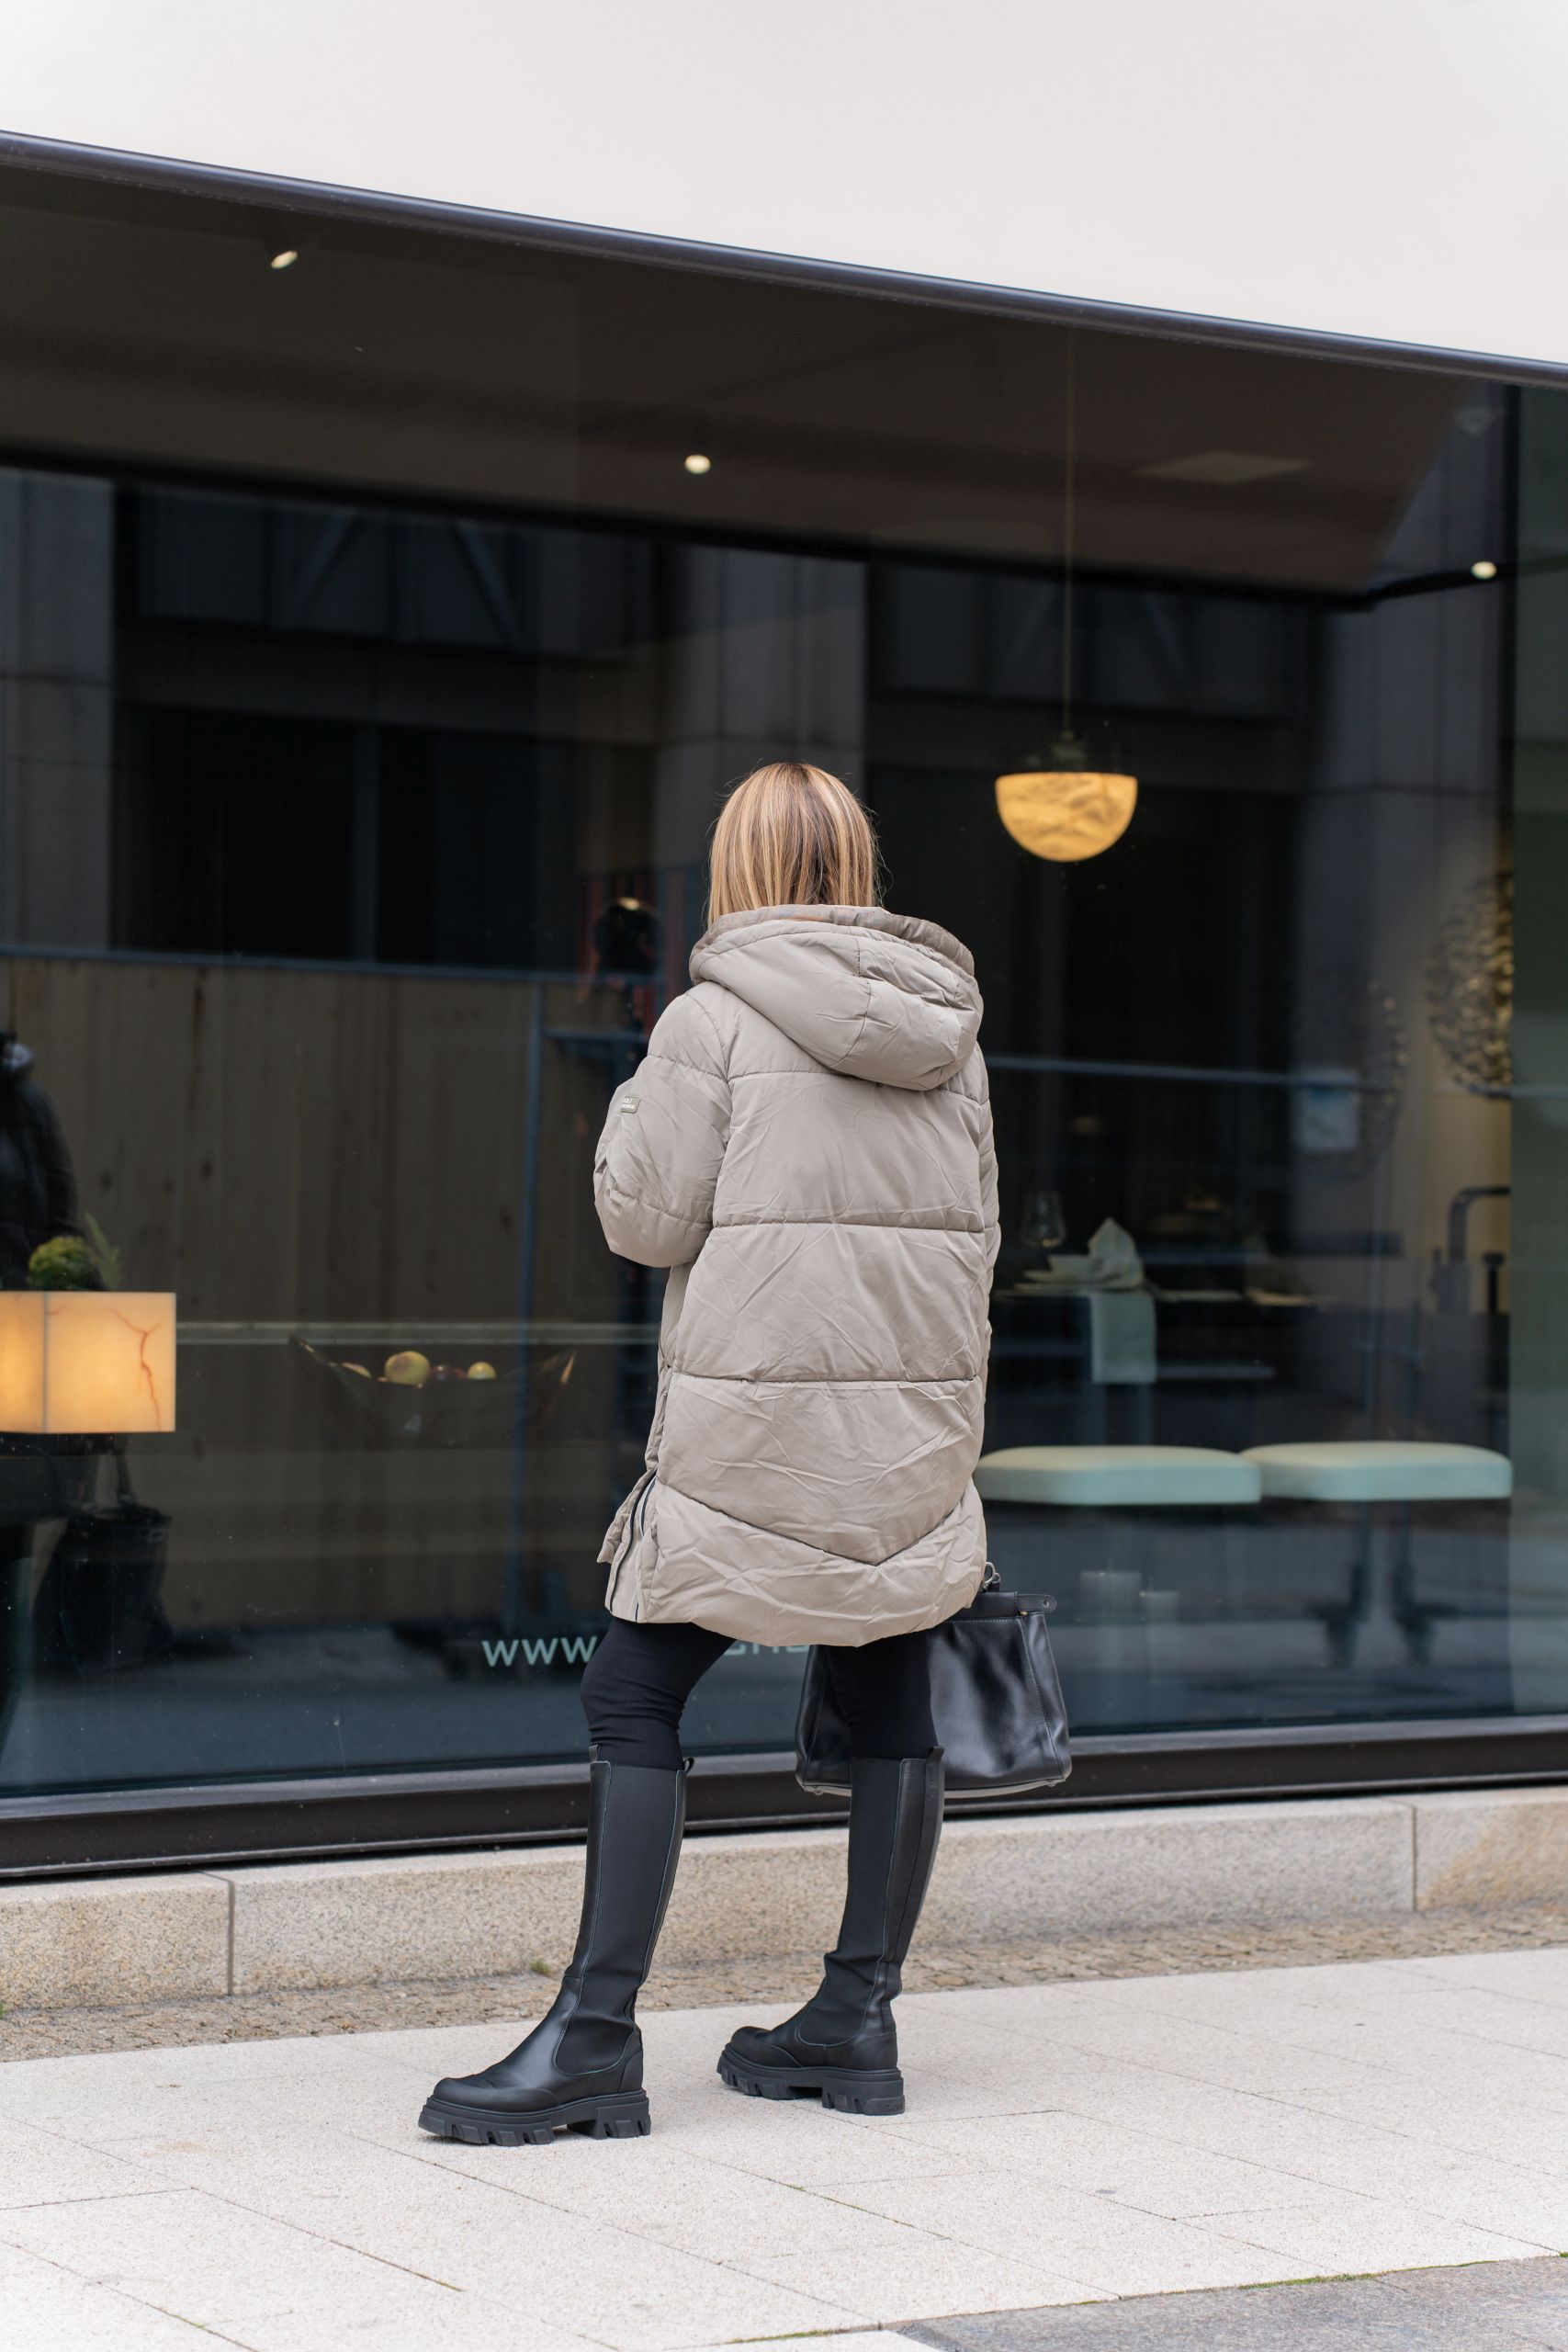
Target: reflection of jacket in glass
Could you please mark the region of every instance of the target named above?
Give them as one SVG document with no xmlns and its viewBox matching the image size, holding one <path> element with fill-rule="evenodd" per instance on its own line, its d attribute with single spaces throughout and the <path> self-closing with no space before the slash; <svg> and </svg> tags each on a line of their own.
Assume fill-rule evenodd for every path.
<svg viewBox="0 0 1568 2352">
<path fill-rule="evenodd" d="M 29 1257 L 39 1244 L 61 1233 L 79 1234 L 75 1179 L 62 1128 L 48 1095 L 29 1076 L 35 1059 L 29 1047 L 0 1032 L 0 1287 L 25 1288 Z M 77 1488 L 91 1476 L 92 1464 L 74 1459 L 90 1449 L 83 1441 L 0 1435 L 0 1566 L 30 1549 L 32 1522 L 59 1515 L 73 1506 Z"/>
<path fill-rule="evenodd" d="M 62 1233 L 79 1233 L 75 1180 L 63 1132 L 49 1097 L 29 1075 L 34 1060 L 31 1049 L 9 1035 L 0 1046 L 0 1284 L 11 1288 L 26 1286 L 28 1259 L 39 1244 Z"/>
</svg>

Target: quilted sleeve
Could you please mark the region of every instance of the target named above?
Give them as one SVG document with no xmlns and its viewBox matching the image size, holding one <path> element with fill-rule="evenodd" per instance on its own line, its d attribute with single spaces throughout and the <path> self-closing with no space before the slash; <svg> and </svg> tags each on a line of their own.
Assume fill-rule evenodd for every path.
<svg viewBox="0 0 1568 2352">
<path fill-rule="evenodd" d="M 595 1204 L 611 1250 L 647 1266 L 668 1268 L 694 1261 L 710 1230 L 716 1186 L 729 1129 L 730 1089 L 723 1041 L 697 990 L 675 999 L 655 1024 L 643 1065 L 615 1091 L 595 1156 Z"/>
<path fill-rule="evenodd" d="M 986 1240 L 987 1272 L 994 1271 L 999 1246 L 999 1218 L 998 1173 L 987 1081 L 983 1078 L 979 1149 L 982 1210 Z"/>
</svg>

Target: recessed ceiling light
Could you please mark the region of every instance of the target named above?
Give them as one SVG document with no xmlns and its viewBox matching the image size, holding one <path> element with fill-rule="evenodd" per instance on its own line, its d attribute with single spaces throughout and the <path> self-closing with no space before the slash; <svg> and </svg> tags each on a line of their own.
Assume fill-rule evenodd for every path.
<svg viewBox="0 0 1568 2352">
<path fill-rule="evenodd" d="M 1487 560 L 1479 560 L 1470 567 L 1472 576 L 1478 581 L 1485 582 L 1495 579 L 1497 573 L 1497 565 L 1494 561 Z"/>
<path fill-rule="evenodd" d="M 694 452 L 686 456 L 683 460 L 684 469 L 690 474 L 695 476 L 706 475 L 711 469 L 712 462 L 710 457 L 700 452 Z"/>
<path fill-rule="evenodd" d="M 274 272 L 287 269 L 298 260 L 299 254 L 297 249 L 286 248 L 275 254 L 270 260 L 269 266 Z"/>
<path fill-rule="evenodd" d="M 1310 461 L 1224 449 L 1216 449 L 1158 462 L 1137 469 L 1145 478 L 1228 487 L 1240 486 L 1307 469 Z"/>
</svg>

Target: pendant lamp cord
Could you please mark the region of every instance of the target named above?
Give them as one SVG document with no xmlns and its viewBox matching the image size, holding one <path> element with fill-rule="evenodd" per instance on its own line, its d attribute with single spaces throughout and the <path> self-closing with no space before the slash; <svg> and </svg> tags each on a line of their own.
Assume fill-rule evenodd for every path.
<svg viewBox="0 0 1568 2352">
<path fill-rule="evenodd" d="M 1062 732 L 1066 737 L 1072 733 L 1073 605 L 1074 570 L 1076 447 L 1076 334 L 1070 326 L 1066 332 L 1066 415 L 1063 508 L 1063 647 Z"/>
</svg>

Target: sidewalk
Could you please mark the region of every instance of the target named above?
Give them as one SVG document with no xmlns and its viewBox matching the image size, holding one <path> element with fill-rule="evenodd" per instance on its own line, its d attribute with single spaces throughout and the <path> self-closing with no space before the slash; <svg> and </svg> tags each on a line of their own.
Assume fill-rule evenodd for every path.
<svg viewBox="0 0 1568 2352">
<path fill-rule="evenodd" d="M 413 2121 L 430 2078 L 487 2063 L 505 2042 L 503 2029 L 473 2026 L 27 2061 L 0 2068 L 0 2310 L 8 2340 L 88 2352 L 193 2352 L 216 2339 L 266 2352 L 333 2352 L 359 2340 L 397 2352 L 579 2352 L 586 2345 L 644 2352 L 924 2324 L 931 2340 L 980 2342 L 938 2325 L 948 2314 L 1028 2312 L 989 2340 L 1041 2346 L 1089 2340 L 1084 2305 L 1345 2274 L 1507 2262 L 1510 2296 L 1536 2261 L 1568 2246 L 1568 1949 L 910 1996 L 900 2008 L 909 2112 L 881 2122 L 738 2098 L 717 2081 L 713 2062 L 740 2008 L 656 2012 L 646 2019 L 654 2136 L 507 2152 L 425 2141 Z"/>
</svg>

